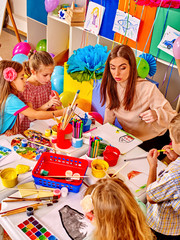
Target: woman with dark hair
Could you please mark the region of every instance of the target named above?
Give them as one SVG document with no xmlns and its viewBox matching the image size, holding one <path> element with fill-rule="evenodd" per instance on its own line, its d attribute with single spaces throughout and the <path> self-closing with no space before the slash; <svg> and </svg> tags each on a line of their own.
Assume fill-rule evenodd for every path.
<svg viewBox="0 0 180 240">
<path fill-rule="evenodd" d="M 168 126 L 172 118 L 177 114 L 175 110 L 173 110 L 170 104 L 156 86 L 156 85 L 145 79 L 138 78 L 137 72 L 136 59 L 133 51 L 128 45 L 117 45 L 110 53 L 107 60 L 102 80 L 100 92 L 101 94 L 101 100 L 102 106 L 106 104 L 104 123 L 108 122 L 113 124 L 116 117 L 124 130 L 145 142 L 141 146 L 144 150 L 148 151 L 153 147 L 160 149 L 165 145 L 169 144 L 170 140 L 168 130 Z"/>
</svg>

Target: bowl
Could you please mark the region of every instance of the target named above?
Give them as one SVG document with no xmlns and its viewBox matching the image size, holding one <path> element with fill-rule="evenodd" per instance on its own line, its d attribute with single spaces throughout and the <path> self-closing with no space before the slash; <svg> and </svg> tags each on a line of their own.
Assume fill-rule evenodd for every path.
<svg viewBox="0 0 180 240">
<path fill-rule="evenodd" d="M 11 188 L 15 186 L 16 184 L 17 186 L 18 181 L 18 179 L 17 181 L 18 175 L 16 169 L 12 168 L 7 168 L 3 170 L 2 171 L 0 174 L 0 175 L 2 182 L 3 186 L 8 187 L 6 188 Z"/>
<path fill-rule="evenodd" d="M 96 159 L 92 161 L 91 165 L 92 171 L 92 175 L 97 178 L 103 178 L 106 174 L 106 172 L 109 167 L 109 165 L 106 161 L 98 159 Z"/>
</svg>

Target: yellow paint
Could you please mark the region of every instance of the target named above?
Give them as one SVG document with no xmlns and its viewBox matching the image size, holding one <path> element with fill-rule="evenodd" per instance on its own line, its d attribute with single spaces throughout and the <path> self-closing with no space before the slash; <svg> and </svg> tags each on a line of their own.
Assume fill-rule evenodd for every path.
<svg viewBox="0 0 180 240">
<path fill-rule="evenodd" d="M 106 161 L 98 159 L 94 159 L 96 160 L 93 160 L 91 164 L 92 170 L 92 175 L 97 178 L 103 178 L 106 174 L 107 169 L 109 168 L 109 164 Z"/>
<path fill-rule="evenodd" d="M 17 183 L 17 174 L 16 169 L 12 168 L 7 168 L 3 170 L 0 175 L 1 177 L 2 183 L 5 187 L 9 188 L 14 187 Z"/>
</svg>

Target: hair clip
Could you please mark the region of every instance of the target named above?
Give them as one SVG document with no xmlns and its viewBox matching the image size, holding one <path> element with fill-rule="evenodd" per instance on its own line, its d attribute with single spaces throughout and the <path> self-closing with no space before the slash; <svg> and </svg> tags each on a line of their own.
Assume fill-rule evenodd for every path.
<svg viewBox="0 0 180 240">
<path fill-rule="evenodd" d="M 17 73 L 14 68 L 10 67 L 6 68 L 5 68 L 3 72 L 3 76 L 5 80 L 11 82 L 17 78 Z"/>
<path fill-rule="evenodd" d="M 35 54 L 37 51 L 38 50 L 33 50 L 33 54 Z"/>
</svg>

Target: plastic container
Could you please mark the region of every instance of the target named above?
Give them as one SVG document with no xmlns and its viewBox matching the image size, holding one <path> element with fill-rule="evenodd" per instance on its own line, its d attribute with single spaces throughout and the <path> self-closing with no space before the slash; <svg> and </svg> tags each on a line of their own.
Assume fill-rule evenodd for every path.
<svg viewBox="0 0 180 240">
<path fill-rule="evenodd" d="M 119 149 L 116 148 L 111 146 L 107 146 L 105 149 L 105 151 L 103 153 L 104 160 L 108 162 L 109 166 L 115 166 L 117 163 L 120 153 Z"/>
<path fill-rule="evenodd" d="M 88 162 L 88 167 L 92 167 L 91 166 L 92 161 L 96 159 L 97 158 L 92 158 L 87 156 L 89 155 L 85 154 L 85 158 Z"/>
<path fill-rule="evenodd" d="M 83 132 L 89 131 L 92 123 L 91 119 L 81 119 L 83 122 Z"/>
<path fill-rule="evenodd" d="M 16 169 L 12 168 L 7 168 L 3 170 L 0 174 L 0 175 L 2 182 L 3 186 L 8 187 L 6 188 L 11 188 L 17 185 L 18 181 L 18 179 L 17 181 L 18 177 Z"/>
<path fill-rule="evenodd" d="M 72 146 L 76 148 L 78 148 L 82 147 L 83 143 L 83 138 L 73 138 L 72 136 Z"/>
<path fill-rule="evenodd" d="M 70 147 L 71 147 L 72 143 L 71 145 L 71 139 L 66 139 L 65 135 L 72 133 L 72 125 L 70 124 L 68 124 L 66 128 L 64 129 L 66 130 L 62 130 L 61 128 L 61 124 L 60 123 L 57 127 L 57 147 L 61 148 L 62 149 L 66 149 Z"/>
<path fill-rule="evenodd" d="M 79 176 L 84 176 L 86 172 L 88 166 L 88 162 L 84 159 L 81 159 L 69 156 L 61 155 L 53 153 L 45 152 L 41 154 L 41 156 L 34 168 L 32 172 L 32 175 L 36 184 L 41 185 L 47 187 L 58 188 L 67 187 L 70 192 L 75 192 L 75 193 L 79 192 L 83 180 L 82 179 L 74 181 L 66 181 L 66 179 L 59 179 L 51 178 L 47 176 L 41 176 L 40 173 L 41 169 L 43 169 L 47 171 L 49 171 L 49 175 L 58 176 L 65 176 L 65 172 L 70 169 L 73 173 L 78 173 L 81 175 Z"/>
<path fill-rule="evenodd" d="M 106 161 L 98 159 L 94 159 L 96 160 L 93 160 L 91 164 L 92 170 L 92 175 L 97 178 L 103 178 L 106 174 L 107 169 L 109 168 L 109 164 Z"/>
</svg>

